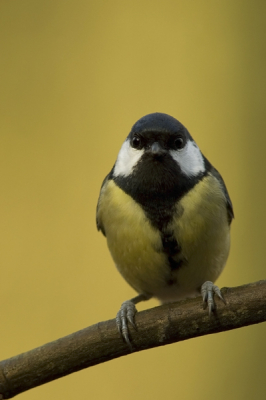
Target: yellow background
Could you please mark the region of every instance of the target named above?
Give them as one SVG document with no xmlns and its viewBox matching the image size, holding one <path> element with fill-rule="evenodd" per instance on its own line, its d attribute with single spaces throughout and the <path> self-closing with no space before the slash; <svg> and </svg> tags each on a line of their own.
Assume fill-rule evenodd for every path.
<svg viewBox="0 0 266 400">
<path fill-rule="evenodd" d="M 234 205 L 236 217 L 232 227 L 232 246 L 229 261 L 218 282 L 219 286 L 234 286 L 266 278 L 265 267 L 266 192 L 265 187 L 266 153 L 265 82 L 266 60 L 265 56 L 266 4 L 263 0 L 188 1 L 154 0 L 121 1 L 57 0 L 0 0 L 0 125 L 0 200 L 1 332 L 0 359 L 4 359 L 46 343 L 100 321 L 114 317 L 122 301 L 133 296 L 134 292 L 118 274 L 109 255 L 104 237 L 95 228 L 95 209 L 102 180 L 112 167 L 119 149 L 134 122 L 147 113 L 159 111 L 173 115 L 186 126 L 204 153 L 221 173 L 225 180 Z M 20 399 L 157 399 L 238 399 L 265 398 L 266 323 L 255 326 L 195 339 L 127 356 L 74 374 L 20 395 Z M 137 307 L 141 309 L 158 305 L 155 300 Z"/>
</svg>

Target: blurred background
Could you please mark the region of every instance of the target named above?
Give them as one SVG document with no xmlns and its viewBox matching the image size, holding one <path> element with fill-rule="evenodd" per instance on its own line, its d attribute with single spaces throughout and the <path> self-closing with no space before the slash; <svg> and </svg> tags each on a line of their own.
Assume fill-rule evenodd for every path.
<svg viewBox="0 0 266 400">
<path fill-rule="evenodd" d="M 125 283 L 116 270 L 107 248 L 105 239 L 95 228 L 95 210 L 102 180 L 112 167 L 122 143 L 134 123 L 145 114 L 158 111 L 167 113 L 179 119 L 188 129 L 205 155 L 222 174 L 233 202 L 236 217 L 232 226 L 232 244 L 230 258 L 223 273 L 217 282 L 219 286 L 236 286 L 266 278 L 265 267 L 266 200 L 265 177 L 266 121 L 265 117 L 266 69 L 265 41 L 266 37 L 266 3 L 259 0 L 253 2 L 236 0 L 213 1 L 143 0 L 130 1 L 45 0 L 2 0 L 0 4 L 0 41 L 1 55 L 0 126 L 0 198 L 1 334 L 0 359 L 8 358 L 103 320 L 114 318 L 121 302 L 134 296 L 134 291 Z M 227 332 L 203 337 L 127 356 L 71 375 L 22 394 L 19 398 L 27 400 L 87 398 L 94 399 L 199 399 L 262 399 L 265 395 L 266 323 Z M 158 305 L 156 300 L 139 305 L 138 310 Z"/>
</svg>

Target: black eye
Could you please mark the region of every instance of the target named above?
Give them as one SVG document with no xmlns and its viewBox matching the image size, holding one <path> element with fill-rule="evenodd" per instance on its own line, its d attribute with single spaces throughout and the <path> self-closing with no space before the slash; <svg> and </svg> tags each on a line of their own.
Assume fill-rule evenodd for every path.
<svg viewBox="0 0 266 400">
<path fill-rule="evenodd" d="M 136 149 L 141 149 L 142 147 L 142 143 L 141 139 L 138 135 L 134 135 L 131 141 L 131 146 Z"/>
<path fill-rule="evenodd" d="M 183 138 L 182 137 L 179 137 L 175 138 L 174 142 L 174 146 L 176 150 L 179 149 L 183 148 L 185 143 Z"/>
</svg>

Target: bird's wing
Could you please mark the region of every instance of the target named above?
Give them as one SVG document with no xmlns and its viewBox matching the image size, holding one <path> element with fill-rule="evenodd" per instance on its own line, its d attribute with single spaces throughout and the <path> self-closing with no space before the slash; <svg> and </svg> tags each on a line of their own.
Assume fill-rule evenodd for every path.
<svg viewBox="0 0 266 400">
<path fill-rule="evenodd" d="M 223 179 L 219 172 L 212 166 L 210 171 L 213 175 L 220 183 L 224 191 L 225 196 L 228 215 L 228 221 L 230 225 L 234 217 L 234 215 L 233 206 L 230 197 Z"/>
<path fill-rule="evenodd" d="M 101 220 L 99 210 L 101 201 L 101 197 L 104 189 L 110 177 L 111 172 L 105 178 L 102 184 L 99 197 L 98 200 L 96 211 L 96 221 L 97 229 L 101 231 L 105 237 L 105 232 L 104 228 L 103 223 Z"/>
</svg>

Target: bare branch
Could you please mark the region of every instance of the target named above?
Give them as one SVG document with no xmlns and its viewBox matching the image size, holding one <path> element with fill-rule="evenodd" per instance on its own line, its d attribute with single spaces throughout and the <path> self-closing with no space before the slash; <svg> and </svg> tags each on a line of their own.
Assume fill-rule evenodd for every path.
<svg viewBox="0 0 266 400">
<path fill-rule="evenodd" d="M 266 280 L 234 288 L 223 288 L 222 293 L 227 302 L 226 306 L 218 299 L 217 310 L 213 316 L 209 318 L 207 311 L 202 309 L 201 298 L 196 298 L 161 306 L 141 312 L 136 315 L 137 332 L 132 327 L 130 330 L 133 352 L 143 350 L 213 333 L 224 331 L 262 322 L 266 320 Z M 65 337 L 9 359 L 0 362 L 0 391 L 3 399 L 9 399 L 22 392 L 77 371 L 130 353 L 129 348 L 119 336 L 114 319 L 107 321 L 101 322 Z"/>
</svg>

